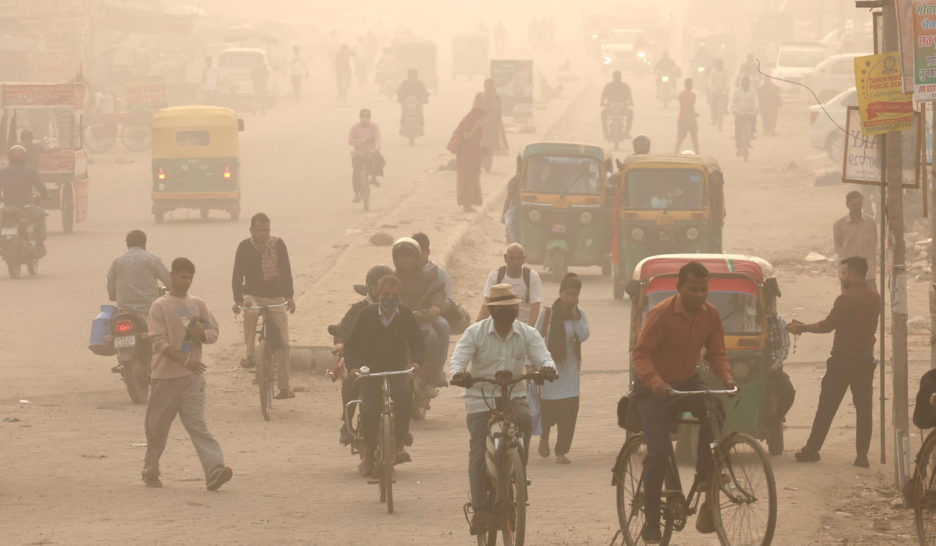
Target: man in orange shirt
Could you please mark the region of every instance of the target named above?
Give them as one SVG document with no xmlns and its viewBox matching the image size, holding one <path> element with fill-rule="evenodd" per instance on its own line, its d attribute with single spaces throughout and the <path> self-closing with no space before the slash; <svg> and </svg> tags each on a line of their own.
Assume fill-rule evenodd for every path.
<svg viewBox="0 0 936 546">
<path fill-rule="evenodd" d="M 723 328 L 719 310 L 707 302 L 709 271 L 699 262 L 689 262 L 680 269 L 676 295 L 663 300 L 649 311 L 633 352 L 632 360 L 638 379 L 634 386 L 634 399 L 646 438 L 648 451 L 643 463 L 646 523 L 641 531 L 642 540 L 649 543 L 659 542 L 661 534 L 659 523 L 662 485 L 669 453 L 672 449 L 669 432 L 672 412 L 689 411 L 698 416 L 704 412 L 704 401 L 698 397 L 687 397 L 668 406 L 668 397 L 673 389 L 684 391 L 709 389 L 695 371 L 703 348 L 710 367 L 728 389 L 735 387 L 725 349 Z M 703 426 L 699 432 L 699 446 L 696 470 L 702 480 L 710 470 L 711 462 L 708 447 L 712 439 L 710 430 Z M 703 503 L 696 526 L 702 533 L 714 531 L 710 513 Z"/>
<path fill-rule="evenodd" d="M 684 85 L 684 90 L 678 95 L 679 107 L 679 112 L 677 122 L 677 141 L 675 149 L 676 154 L 680 153 L 682 144 L 687 134 L 691 139 L 693 152 L 699 154 L 698 127 L 697 114 L 695 110 L 696 95 L 693 91 L 693 79 L 686 79 Z"/>
</svg>

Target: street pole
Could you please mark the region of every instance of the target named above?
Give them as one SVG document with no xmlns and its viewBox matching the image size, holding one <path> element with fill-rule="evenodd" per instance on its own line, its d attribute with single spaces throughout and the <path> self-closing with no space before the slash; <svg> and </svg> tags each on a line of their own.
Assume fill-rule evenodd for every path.
<svg viewBox="0 0 936 546">
<path fill-rule="evenodd" d="M 933 185 L 929 188 L 930 210 L 929 216 L 931 233 L 931 240 L 929 254 L 931 276 L 929 292 L 930 330 L 930 365 L 931 369 L 936 369 L 936 277 L 932 273 L 936 268 L 936 139 L 934 139 L 932 153 L 934 160 L 930 180 Z M 936 136 L 936 103 L 932 103 L 931 113 L 932 133 Z"/>
<path fill-rule="evenodd" d="M 908 370 L 907 331 L 907 299 L 903 204 L 901 132 L 892 132 L 884 135 L 886 146 L 885 164 L 888 194 L 888 213 L 890 232 L 893 237 L 893 248 L 891 282 L 891 300 L 892 387 L 893 391 L 892 402 L 894 422 L 896 482 L 900 488 L 906 483 L 909 461 Z M 899 43 L 896 3 L 892 0 L 883 2 L 884 52 L 899 51 Z M 885 245 L 886 240 L 879 243 Z"/>
</svg>

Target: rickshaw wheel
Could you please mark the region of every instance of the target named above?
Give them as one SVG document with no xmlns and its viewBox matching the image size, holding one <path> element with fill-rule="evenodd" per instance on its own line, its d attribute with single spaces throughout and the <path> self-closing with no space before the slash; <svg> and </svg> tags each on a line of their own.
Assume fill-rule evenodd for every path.
<svg viewBox="0 0 936 546">
<path fill-rule="evenodd" d="M 768 448 L 768 453 L 771 455 L 781 455 L 784 450 L 784 446 L 783 423 L 779 423 L 768 425 L 766 436 L 766 441 Z"/>
<path fill-rule="evenodd" d="M 164 222 L 164 218 L 165 212 L 166 211 L 158 210 L 153 213 L 154 214 L 155 222 L 160 224 Z"/>
</svg>

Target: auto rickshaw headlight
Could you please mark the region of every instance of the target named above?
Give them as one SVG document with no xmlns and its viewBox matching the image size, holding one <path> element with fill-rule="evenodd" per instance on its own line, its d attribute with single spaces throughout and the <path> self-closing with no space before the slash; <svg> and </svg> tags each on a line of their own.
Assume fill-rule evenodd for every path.
<svg viewBox="0 0 936 546">
<path fill-rule="evenodd" d="M 688 240 L 693 241 L 698 239 L 700 235 L 699 229 L 695 227 L 691 227 L 686 230 L 685 234 Z"/>
<path fill-rule="evenodd" d="M 581 214 L 579 218 L 581 223 L 584 224 L 590 224 L 593 218 L 591 213 L 586 211 Z"/>
<path fill-rule="evenodd" d="M 735 362 L 732 366 L 732 373 L 735 379 L 740 380 L 747 378 L 750 374 L 751 370 L 750 365 L 747 361 L 741 360 Z"/>
<path fill-rule="evenodd" d="M 631 232 L 631 236 L 635 241 L 639 241 L 643 239 L 645 235 L 644 231 L 643 229 L 639 227 L 634 227 Z"/>
<path fill-rule="evenodd" d="M 541 221 L 542 215 L 540 211 L 535 209 L 531 209 L 529 212 L 528 217 L 533 223 Z"/>
</svg>

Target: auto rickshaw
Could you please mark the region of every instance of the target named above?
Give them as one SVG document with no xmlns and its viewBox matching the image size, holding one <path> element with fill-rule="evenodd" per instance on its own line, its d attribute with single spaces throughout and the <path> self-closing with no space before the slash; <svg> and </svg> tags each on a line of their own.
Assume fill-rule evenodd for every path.
<svg viewBox="0 0 936 546">
<path fill-rule="evenodd" d="M 81 130 L 87 91 L 86 84 L 79 82 L 65 83 L 0 83 L 0 151 L 3 160 L 9 147 L 20 142 L 24 129 L 33 132 L 33 143 L 23 143 L 29 153 L 28 163 L 37 170 L 50 196 L 39 204 L 46 210 L 60 210 L 63 233 L 69 234 L 74 230 L 74 225 L 87 220 L 90 183 L 88 173 L 88 161 Z M 5 166 L 5 161 L 0 161 L 0 166 Z"/>
<path fill-rule="evenodd" d="M 239 131 L 243 130 L 243 121 L 229 108 L 213 106 L 181 106 L 162 109 L 154 114 L 152 121 L 152 212 L 157 223 L 161 223 L 166 213 L 176 209 L 198 209 L 203 219 L 208 218 L 210 209 L 225 210 L 233 221 L 238 220 L 240 212 L 240 182 Z"/>
<path fill-rule="evenodd" d="M 477 76 L 487 77 L 490 72 L 490 63 L 489 40 L 486 34 L 480 33 L 461 33 L 452 38 L 452 77 L 466 76 L 470 78 Z"/>
<path fill-rule="evenodd" d="M 694 155 L 643 154 L 630 156 L 621 166 L 615 200 L 615 212 L 612 216 L 611 253 L 614 270 L 613 294 L 615 299 L 623 299 L 625 285 L 638 262 L 647 257 L 665 253 L 710 252 L 720 253 L 722 249 L 722 231 L 725 212 L 723 192 L 723 174 L 717 162 L 710 157 Z"/>
<path fill-rule="evenodd" d="M 519 242 L 525 246 L 527 263 L 542 265 L 555 279 L 561 279 L 571 266 L 601 266 L 603 274 L 610 274 L 609 243 L 609 224 L 605 198 L 607 182 L 604 151 L 598 146 L 568 143 L 543 142 L 526 145 L 519 159 L 518 205 L 513 227 Z"/>
<path fill-rule="evenodd" d="M 740 393 L 732 399 L 723 399 L 723 405 L 726 413 L 725 432 L 741 432 L 766 441 L 771 455 L 783 452 L 783 421 L 792 399 L 792 393 L 787 397 L 784 386 L 789 380 L 782 369 L 782 362 L 774 362 L 773 342 L 768 334 L 768 323 L 776 313 L 776 300 L 781 294 L 771 264 L 764 259 L 752 256 L 729 254 L 665 254 L 644 259 L 636 267 L 626 290 L 631 301 L 630 348 L 635 347 L 647 312 L 662 301 L 676 294 L 679 268 L 691 261 L 701 262 L 710 272 L 708 302 L 719 309 L 723 323 L 726 350 L 733 376 L 740 388 Z M 677 434 L 677 454 L 694 457 L 698 429 L 682 425 Z M 701 377 L 714 388 L 722 388 L 721 381 L 711 372 L 706 363 L 700 361 L 698 368 Z M 637 381 L 635 370 L 631 365 L 631 382 Z"/>
</svg>

